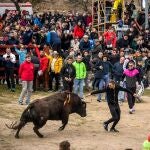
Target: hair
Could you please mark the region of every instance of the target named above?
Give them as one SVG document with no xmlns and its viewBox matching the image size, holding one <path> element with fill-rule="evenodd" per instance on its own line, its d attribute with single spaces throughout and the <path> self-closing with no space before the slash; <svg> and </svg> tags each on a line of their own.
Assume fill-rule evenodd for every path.
<svg viewBox="0 0 150 150">
<path fill-rule="evenodd" d="M 110 80 L 109 83 L 116 84 L 114 80 Z"/>
<path fill-rule="evenodd" d="M 67 141 L 62 141 L 59 145 L 59 150 L 70 150 L 70 143 Z"/>
</svg>

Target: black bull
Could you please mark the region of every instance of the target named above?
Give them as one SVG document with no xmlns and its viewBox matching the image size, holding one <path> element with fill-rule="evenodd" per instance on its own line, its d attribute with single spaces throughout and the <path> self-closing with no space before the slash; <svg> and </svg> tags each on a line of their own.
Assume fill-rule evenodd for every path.
<svg viewBox="0 0 150 150">
<path fill-rule="evenodd" d="M 33 122 L 34 126 L 33 128 L 34 132 L 38 135 L 38 137 L 42 138 L 43 136 L 38 130 L 44 126 L 46 124 L 47 120 L 60 120 L 62 121 L 62 125 L 59 129 L 59 131 L 63 130 L 67 124 L 68 123 L 69 115 L 69 114 L 76 113 L 80 115 L 81 117 L 85 117 L 86 115 L 86 103 L 81 100 L 76 94 L 70 93 L 56 93 L 56 94 L 40 99 L 37 100 L 28 105 L 28 106 L 24 111 L 21 116 L 20 121 L 17 125 L 17 123 L 12 123 L 12 125 L 8 126 L 6 123 L 6 126 L 10 129 L 18 130 L 17 131 L 15 135 L 16 138 L 19 138 L 19 133 L 22 128 L 23 127 L 29 122 Z"/>
</svg>

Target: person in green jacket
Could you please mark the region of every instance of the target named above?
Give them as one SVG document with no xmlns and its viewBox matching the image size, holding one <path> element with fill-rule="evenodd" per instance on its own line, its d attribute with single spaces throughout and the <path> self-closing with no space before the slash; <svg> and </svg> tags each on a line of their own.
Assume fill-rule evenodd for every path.
<svg viewBox="0 0 150 150">
<path fill-rule="evenodd" d="M 75 68 L 76 74 L 74 81 L 74 93 L 79 95 L 80 98 L 83 99 L 83 92 L 84 80 L 86 77 L 86 69 L 85 65 L 82 61 L 82 56 L 80 55 L 78 55 L 76 60 L 73 64 Z"/>
<path fill-rule="evenodd" d="M 150 135 L 149 133 L 147 140 L 144 141 L 143 146 L 143 150 L 150 150 Z"/>
</svg>

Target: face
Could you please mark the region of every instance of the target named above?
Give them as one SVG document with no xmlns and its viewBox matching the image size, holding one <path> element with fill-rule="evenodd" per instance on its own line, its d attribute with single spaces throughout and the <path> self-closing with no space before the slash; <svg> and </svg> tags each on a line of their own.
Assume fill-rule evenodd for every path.
<svg viewBox="0 0 150 150">
<path fill-rule="evenodd" d="M 124 36 L 124 39 L 127 40 L 128 38 L 128 36 Z"/>
<path fill-rule="evenodd" d="M 88 40 L 88 38 L 84 38 L 84 41 L 87 42 Z"/>
<path fill-rule="evenodd" d="M 112 51 L 112 54 L 115 55 L 116 55 L 116 51 Z"/>
<path fill-rule="evenodd" d="M 106 62 L 107 61 L 107 57 L 103 57 L 103 61 Z"/>
<path fill-rule="evenodd" d="M 9 55 L 11 52 L 12 51 L 8 48 L 7 50 L 6 48 L 6 53 Z"/>
<path fill-rule="evenodd" d="M 78 56 L 77 58 L 77 62 L 81 62 L 82 60 L 82 56 Z"/>
<path fill-rule="evenodd" d="M 120 52 L 120 56 L 124 56 L 124 52 L 122 52 L 124 51 Z"/>
<path fill-rule="evenodd" d="M 108 86 L 110 89 L 114 89 L 115 88 L 115 84 L 111 83 L 109 83 Z"/>
<path fill-rule="evenodd" d="M 45 54 L 44 53 L 44 51 L 40 51 L 40 55 L 42 58 Z"/>
<path fill-rule="evenodd" d="M 67 62 L 68 64 L 72 64 L 73 60 L 72 59 L 68 59 Z"/>
<path fill-rule="evenodd" d="M 120 59 L 120 63 L 123 64 L 125 59 L 126 58 L 122 57 Z"/>
<path fill-rule="evenodd" d="M 76 112 L 78 114 L 82 117 L 86 117 L 87 113 L 86 115 L 86 103 L 82 101 L 80 106 L 78 108 Z"/>
<path fill-rule="evenodd" d="M 133 69 L 134 68 L 134 64 L 133 63 L 129 63 L 129 69 Z"/>
<path fill-rule="evenodd" d="M 31 62 L 31 57 L 27 57 L 26 60 L 27 62 Z"/>
<path fill-rule="evenodd" d="M 84 56 L 88 56 L 88 52 L 86 52 L 85 51 Z"/>
<path fill-rule="evenodd" d="M 78 22 L 79 27 L 81 24 L 81 22 Z"/>
<path fill-rule="evenodd" d="M 103 53 L 99 53 L 98 55 L 100 59 L 101 58 L 103 57 Z"/>
</svg>

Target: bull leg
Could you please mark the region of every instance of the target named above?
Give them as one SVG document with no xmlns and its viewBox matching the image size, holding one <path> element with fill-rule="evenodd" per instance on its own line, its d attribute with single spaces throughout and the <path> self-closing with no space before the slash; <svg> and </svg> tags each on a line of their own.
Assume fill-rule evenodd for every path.
<svg viewBox="0 0 150 150">
<path fill-rule="evenodd" d="M 69 115 L 67 115 L 63 117 L 62 120 L 62 126 L 57 130 L 61 131 L 64 130 L 65 127 L 68 123 Z"/>
<path fill-rule="evenodd" d="M 39 138 L 43 138 L 43 136 L 39 131 L 39 129 L 43 127 L 46 123 L 46 121 L 44 121 L 39 124 L 41 125 L 36 125 L 36 123 L 33 129 L 35 133 L 36 133 Z"/>
<path fill-rule="evenodd" d="M 18 126 L 18 127 L 17 131 L 15 135 L 15 138 L 19 138 L 19 133 L 23 126 L 24 127 L 26 123 L 27 122 L 21 121 Z"/>
</svg>

